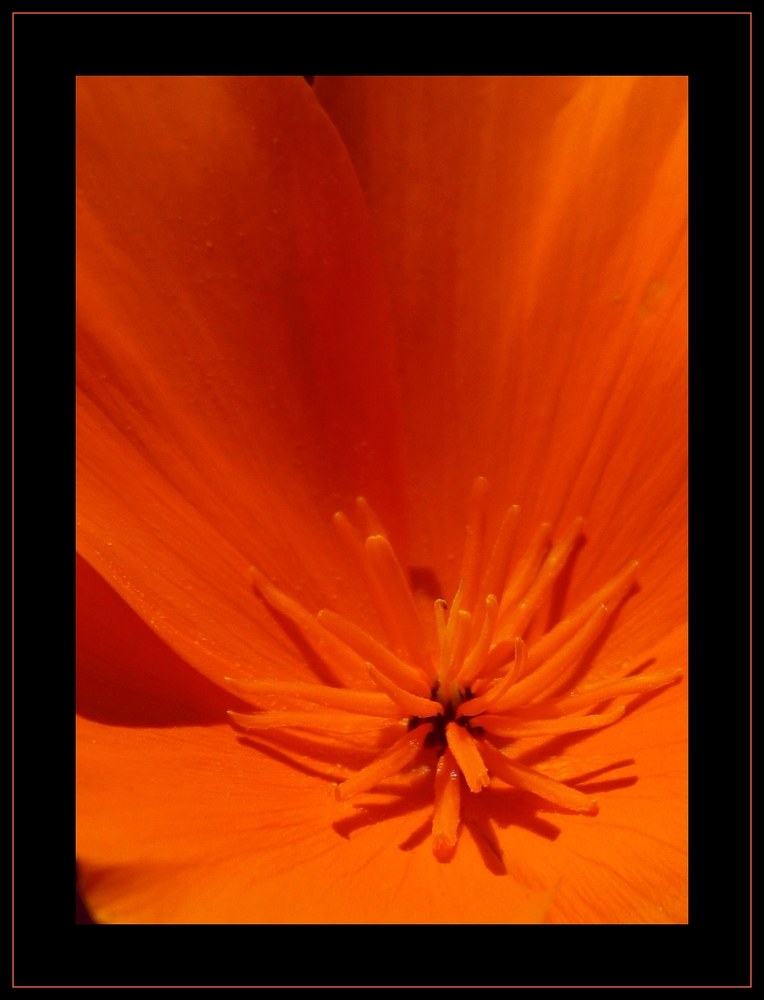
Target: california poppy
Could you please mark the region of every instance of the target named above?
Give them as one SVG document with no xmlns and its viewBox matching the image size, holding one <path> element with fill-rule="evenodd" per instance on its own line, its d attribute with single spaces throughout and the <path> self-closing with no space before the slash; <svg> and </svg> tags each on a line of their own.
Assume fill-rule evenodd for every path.
<svg viewBox="0 0 764 1000">
<path fill-rule="evenodd" d="M 685 666 L 686 85 L 681 78 L 318 79 L 314 91 L 299 79 L 81 79 L 78 88 L 78 514 L 80 654 L 78 741 L 78 852 L 84 894 L 98 919 L 117 922 L 318 921 L 683 922 L 686 918 L 686 677 L 667 685 Z M 438 684 L 369 725 L 330 726 L 397 698 L 379 662 L 349 679 L 313 628 L 356 628 L 409 668 L 417 657 L 373 588 L 367 589 L 332 520 L 354 545 L 351 524 L 335 514 L 355 510 L 369 558 L 397 566 L 426 657 L 441 663 Z M 529 551 L 543 570 L 550 539 L 565 538 L 566 553 L 520 626 L 499 594 L 470 583 L 489 579 L 493 539 L 504 538 L 507 515 L 517 530 L 506 555 L 510 583 Z M 534 649 L 593 596 L 597 629 L 549 686 L 514 703 Z M 587 720 L 578 731 L 522 729 L 572 689 L 610 695 L 556 715 Z M 619 673 L 661 681 L 614 692 L 596 686 Z M 314 694 L 345 687 L 359 694 L 333 707 Z M 448 774 L 462 806 L 444 806 Z M 622 570 L 626 575 L 615 595 L 600 596 Z"/>
</svg>

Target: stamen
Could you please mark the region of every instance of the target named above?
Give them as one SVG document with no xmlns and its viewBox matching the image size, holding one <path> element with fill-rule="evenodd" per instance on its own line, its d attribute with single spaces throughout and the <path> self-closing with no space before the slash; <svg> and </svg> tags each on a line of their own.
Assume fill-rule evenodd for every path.
<svg viewBox="0 0 764 1000">
<path fill-rule="evenodd" d="M 318 620 L 328 630 L 354 650 L 362 659 L 362 669 L 365 673 L 365 663 L 370 661 L 393 682 L 407 690 L 424 695 L 429 694 L 430 686 L 422 672 L 401 660 L 362 629 L 330 610 L 322 609 L 318 615 Z"/>
<path fill-rule="evenodd" d="M 512 761 L 485 741 L 483 747 L 484 755 L 492 774 L 508 784 L 537 795 L 551 803 L 576 812 L 593 813 L 597 808 L 596 798 L 588 796 L 515 761 Z"/>
<path fill-rule="evenodd" d="M 440 659 L 441 664 L 443 661 L 443 651 L 446 647 L 447 628 L 446 621 L 446 613 L 447 606 L 445 600 L 439 599 L 434 602 L 437 637 Z"/>
<path fill-rule="evenodd" d="M 465 548 L 462 565 L 461 577 L 465 582 L 463 601 L 464 607 L 468 610 L 472 608 L 478 586 L 486 524 L 487 480 L 483 477 L 478 477 L 474 483 L 470 499 L 468 521 L 467 520 Z"/>
<path fill-rule="evenodd" d="M 465 610 L 460 609 L 455 617 L 456 624 L 450 646 L 446 647 L 448 654 L 444 672 L 440 678 L 440 684 L 444 689 L 448 683 L 458 672 L 461 667 L 471 633 L 471 615 Z M 443 659 L 440 666 L 443 667 Z"/>
<path fill-rule="evenodd" d="M 351 553 L 359 566 L 365 573 L 366 569 L 364 539 L 343 512 L 336 512 L 333 517 L 333 522 L 338 532 L 346 547 Z"/>
<path fill-rule="evenodd" d="M 382 534 L 367 537 L 365 544 L 367 560 L 371 580 L 375 587 L 378 608 L 388 635 L 401 654 L 421 667 L 428 661 L 422 638 L 422 628 L 415 603 L 408 582 L 388 540 Z"/>
<path fill-rule="evenodd" d="M 604 625 L 606 610 L 602 605 L 586 625 L 575 635 L 573 639 L 545 664 L 515 684 L 494 706 L 495 710 L 506 711 L 529 701 L 557 683 L 564 672 L 571 667 L 576 665 L 578 660 L 596 639 Z"/>
<path fill-rule="evenodd" d="M 553 547 L 534 582 L 525 597 L 509 615 L 497 636 L 497 642 L 506 639 L 511 640 L 524 633 L 534 615 L 549 592 L 554 582 L 564 566 L 580 534 L 583 518 L 578 518 L 559 541 Z"/>
<path fill-rule="evenodd" d="M 338 683 L 344 686 L 352 686 L 364 672 L 364 661 L 351 649 L 324 628 L 319 621 L 299 604 L 280 591 L 252 566 L 250 571 L 261 594 L 269 604 L 288 618 L 298 627 L 308 642 L 332 671 Z"/>
<path fill-rule="evenodd" d="M 387 533 L 376 514 L 369 504 L 365 497 L 360 496 L 356 498 L 357 508 L 363 520 L 364 528 L 364 536 L 367 537 L 374 535 L 379 535 L 387 538 Z"/>
<path fill-rule="evenodd" d="M 480 589 L 481 593 L 492 595 L 502 594 L 506 580 L 512 544 L 515 537 L 520 508 L 516 505 L 509 508 L 504 517 Z M 478 627 L 483 624 L 476 621 Z"/>
<path fill-rule="evenodd" d="M 437 854 L 444 854 L 450 851 L 456 844 L 460 813 L 460 771 L 451 751 L 447 748 L 438 761 L 435 779 L 435 803 L 432 828 L 433 842 L 433 851 Z"/>
<path fill-rule="evenodd" d="M 665 671 L 661 671 L 619 679 L 612 681 L 606 680 L 599 684 L 588 686 L 565 697 L 534 706 L 548 715 L 565 715 L 579 711 L 615 697 L 642 693 L 664 687 L 679 678 L 683 672 L 680 667 Z"/>
<path fill-rule="evenodd" d="M 627 676 L 631 671 L 635 669 L 635 662 L 633 657 L 629 657 L 620 664 L 617 668 L 608 670 L 607 675 L 602 675 L 595 680 L 584 684 L 578 685 L 576 689 L 577 692 L 582 692 L 605 681 L 610 682 Z"/>
<path fill-rule="evenodd" d="M 499 609 L 499 628 L 503 628 L 505 619 L 514 606 L 528 590 L 536 576 L 549 546 L 551 528 L 548 523 L 543 523 L 535 534 L 525 555 L 511 576 L 503 592 Z"/>
<path fill-rule="evenodd" d="M 377 758 L 373 762 L 339 785 L 335 789 L 335 797 L 342 802 L 352 796 L 369 790 L 386 779 L 398 773 L 415 759 L 420 752 L 426 737 L 432 730 L 432 725 L 424 724 L 410 732 Z"/>
<path fill-rule="evenodd" d="M 523 668 L 528 655 L 526 644 L 519 637 L 516 641 L 516 652 L 514 660 L 505 676 L 499 680 L 496 684 L 483 694 L 471 700 L 462 703 L 457 712 L 457 718 L 467 715 L 471 717 L 492 708 L 496 708 L 504 696 L 509 692 Z"/>
<path fill-rule="evenodd" d="M 461 607 L 464 591 L 465 581 L 462 577 L 452 603 L 449 613 L 447 625 L 447 641 L 450 647 L 453 642 L 453 638 L 458 618 L 458 614 Z"/>
<path fill-rule="evenodd" d="M 610 669 L 595 680 L 587 681 L 585 684 L 576 684 L 576 693 L 588 690 L 601 684 L 605 681 L 609 682 L 619 680 L 623 677 L 628 676 L 634 669 L 634 657 L 630 656 L 614 669 Z"/>
<path fill-rule="evenodd" d="M 366 667 L 372 679 L 388 697 L 394 701 L 407 714 L 415 717 L 428 718 L 443 713 L 443 706 L 438 702 L 412 694 L 391 681 L 371 663 L 367 662 Z"/>
<path fill-rule="evenodd" d="M 247 730 L 261 730 L 294 728 L 314 731 L 318 729 L 340 734 L 371 732 L 390 726 L 393 721 L 389 718 L 383 718 L 339 712 L 266 711 L 251 715 L 229 711 L 227 715 L 239 726 Z"/>
<path fill-rule="evenodd" d="M 265 739 L 276 730 L 299 730 L 301 744 L 310 738 L 323 752 L 331 746 L 396 742 L 333 790 L 341 802 L 395 778 L 404 785 L 410 775 L 403 775 L 420 754 L 429 768 L 436 762 L 431 846 L 440 860 L 448 860 L 459 835 L 462 776 L 471 793 L 479 793 L 495 778 L 559 807 L 592 815 L 597 800 L 507 756 L 494 741 L 591 731 L 614 724 L 626 713 L 624 698 L 663 687 L 682 675 L 679 668 L 628 676 L 634 665 L 629 659 L 605 676 L 579 685 L 571 694 L 559 695 L 582 670 L 582 659 L 601 633 L 609 611 L 625 598 L 634 583 L 638 563 L 633 561 L 529 648 L 522 638 L 572 553 L 583 524 L 579 517 L 551 547 L 549 524 L 543 524 L 509 572 L 519 507 L 508 508 L 486 564 L 487 482 L 481 477 L 475 482 L 470 499 L 466 542 L 459 586 L 449 609 L 441 598 L 434 605 L 438 652 L 431 652 L 411 588 L 379 519 L 363 496 L 356 499 L 361 532 L 340 512 L 333 517 L 337 529 L 368 583 L 389 641 L 387 646 L 356 625 L 326 608 L 314 616 L 253 569 L 258 591 L 271 606 L 295 624 L 332 671 L 338 687 L 303 682 L 225 679 L 231 689 L 261 710 L 255 714 L 228 713 L 233 723 Z M 598 706 L 610 702 L 609 711 L 598 711 Z M 364 690 L 370 680 L 379 690 Z"/>
<path fill-rule="evenodd" d="M 436 601 L 436 628 L 438 628 L 439 650 L 438 682 L 440 687 L 444 686 L 445 680 L 449 675 L 452 656 L 451 652 L 454 646 L 454 637 L 457 624 L 459 620 L 460 606 L 464 588 L 464 578 L 461 579 L 446 620 L 445 633 L 442 632 L 440 627 L 441 615 L 445 609 L 445 601 L 440 606 Z"/>
<path fill-rule="evenodd" d="M 359 691 L 299 682 L 246 681 L 225 677 L 226 683 L 245 700 L 258 707 L 263 707 L 263 702 L 274 704 L 285 698 L 366 715 L 385 717 L 394 717 L 400 714 L 396 705 L 386 694 L 370 691 Z"/>
<path fill-rule="evenodd" d="M 495 594 L 490 593 L 486 599 L 483 624 L 479 638 L 475 646 L 465 659 L 462 667 L 458 674 L 457 679 L 460 685 L 464 687 L 470 686 L 480 673 L 491 645 L 492 638 L 498 612 L 498 602 Z"/>
<path fill-rule="evenodd" d="M 557 735 L 605 727 L 619 720 L 625 712 L 625 706 L 621 706 L 611 712 L 597 715 L 570 717 L 555 719 L 537 720 L 487 714 L 479 715 L 479 725 L 493 735 L 504 737 L 512 737 Z"/>
<path fill-rule="evenodd" d="M 475 740 L 465 727 L 460 726 L 454 722 L 450 722 L 446 727 L 446 736 L 448 744 L 470 790 L 475 793 L 479 792 L 490 783 L 487 769 Z"/>
<path fill-rule="evenodd" d="M 618 574 L 593 595 L 578 606 L 575 610 L 535 643 L 530 651 L 527 671 L 532 672 L 539 665 L 555 654 L 583 625 L 602 604 L 612 609 L 633 585 L 639 565 L 637 561 L 632 561 Z M 487 669 L 496 669 L 507 656 L 506 652 L 502 653 L 498 645 L 489 654 Z"/>
</svg>

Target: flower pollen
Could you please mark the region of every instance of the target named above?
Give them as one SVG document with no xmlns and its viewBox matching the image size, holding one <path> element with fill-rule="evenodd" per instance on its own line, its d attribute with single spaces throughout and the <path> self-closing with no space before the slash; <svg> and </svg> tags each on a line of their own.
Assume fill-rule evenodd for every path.
<svg viewBox="0 0 764 1000">
<path fill-rule="evenodd" d="M 619 721 L 626 709 L 625 698 L 665 686 L 682 674 L 680 669 L 634 674 L 630 659 L 601 681 L 572 687 L 582 659 L 600 634 L 610 613 L 624 599 L 634 582 L 639 563 L 633 561 L 542 636 L 528 645 L 523 638 L 576 545 L 584 521 L 579 517 L 554 544 L 550 526 L 543 523 L 520 558 L 511 559 L 519 509 L 516 505 L 507 510 L 490 553 L 485 544 L 487 482 L 480 476 L 473 485 L 460 583 L 450 606 L 442 598 L 434 602 L 436 649 L 429 641 L 410 583 L 377 517 L 363 497 L 356 502 L 364 529 L 359 531 L 342 512 L 333 521 L 368 584 L 387 637 L 385 644 L 332 610 L 321 610 L 315 617 L 253 568 L 257 588 L 267 603 L 291 620 L 335 674 L 338 686 L 309 683 L 226 679 L 232 690 L 261 710 L 253 715 L 229 713 L 236 726 L 263 734 L 291 729 L 332 734 L 332 738 L 351 740 L 359 734 L 376 736 L 380 748 L 369 764 L 333 787 L 336 799 L 345 802 L 400 774 L 420 773 L 423 763 L 434 771 L 433 851 L 446 861 L 456 846 L 463 794 L 477 794 L 496 780 L 537 796 L 553 807 L 590 815 L 598 811 L 595 798 L 521 763 L 512 756 L 511 742 L 524 737 L 549 737 L 601 728 Z M 370 677 L 375 691 L 357 682 Z"/>
</svg>

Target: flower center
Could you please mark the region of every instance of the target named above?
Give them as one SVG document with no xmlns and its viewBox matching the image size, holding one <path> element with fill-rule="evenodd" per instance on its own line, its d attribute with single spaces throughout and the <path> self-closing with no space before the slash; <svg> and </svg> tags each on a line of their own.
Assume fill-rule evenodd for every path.
<svg viewBox="0 0 764 1000">
<path fill-rule="evenodd" d="M 352 553 L 374 599 L 387 638 L 384 643 L 335 612 L 323 609 L 315 617 L 253 568 L 257 589 L 271 606 L 291 619 L 336 677 L 336 685 L 227 679 L 231 688 L 262 711 L 252 715 L 229 713 L 235 725 L 262 733 L 293 729 L 331 734 L 340 741 L 371 733 L 375 744 L 370 763 L 335 786 L 335 797 L 341 801 L 367 794 L 398 774 L 421 773 L 422 762 L 434 769 L 433 850 L 446 860 L 456 847 L 462 795 L 479 793 L 495 780 L 543 798 L 550 807 L 591 814 L 597 811 L 595 798 L 523 764 L 511 747 L 520 737 L 545 737 L 600 728 L 618 721 L 627 709 L 623 698 L 666 685 L 680 675 L 681 669 L 632 675 L 633 663 L 628 660 L 602 681 L 574 686 L 582 657 L 599 636 L 607 618 L 632 587 L 639 564 L 631 562 L 543 636 L 527 646 L 524 638 L 580 537 L 582 521 L 579 517 L 553 545 L 549 524 L 543 524 L 518 559 L 512 553 L 519 508 L 508 509 L 491 549 L 485 544 L 487 483 L 481 476 L 473 486 L 460 584 L 449 607 L 441 598 L 434 603 L 437 649 L 431 649 L 409 581 L 378 519 L 362 497 L 357 502 L 361 531 L 341 512 L 333 518 L 339 534 Z"/>
<path fill-rule="evenodd" d="M 412 730 L 423 724 L 431 725 L 432 729 L 425 738 L 424 746 L 428 748 L 434 747 L 438 749 L 438 757 L 444 753 L 448 745 L 446 734 L 446 728 L 449 723 L 453 722 L 468 729 L 473 736 L 479 737 L 484 734 L 483 728 L 472 724 L 472 720 L 467 715 L 457 718 L 456 712 L 462 701 L 471 699 L 473 695 L 468 686 L 464 692 L 458 692 L 458 699 L 455 703 L 450 697 L 443 704 L 443 712 L 423 719 L 413 715 L 408 722 L 408 729 Z M 432 699 L 436 701 L 438 694 L 438 686 L 434 685 L 431 695 Z"/>
</svg>

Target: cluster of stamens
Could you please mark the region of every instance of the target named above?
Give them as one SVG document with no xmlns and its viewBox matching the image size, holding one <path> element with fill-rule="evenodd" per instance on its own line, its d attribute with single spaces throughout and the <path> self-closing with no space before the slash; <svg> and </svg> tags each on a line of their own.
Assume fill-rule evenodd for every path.
<svg viewBox="0 0 764 1000">
<path fill-rule="evenodd" d="M 262 710 L 253 715 L 229 713 L 237 726 L 262 733 L 285 730 L 330 732 L 338 738 L 377 732 L 381 749 L 369 764 L 334 787 L 336 797 L 342 802 L 372 790 L 393 777 L 429 760 L 434 770 L 433 848 L 438 857 L 448 856 L 456 844 L 464 787 L 477 794 L 494 779 L 539 797 L 556 808 L 594 814 L 597 800 L 512 758 L 511 741 L 524 737 L 547 737 L 600 728 L 618 721 L 626 710 L 625 698 L 664 686 L 679 676 L 680 670 L 634 674 L 630 659 L 596 683 L 575 683 L 582 658 L 600 634 L 608 616 L 632 588 L 639 564 L 632 562 L 529 647 L 523 639 L 580 537 L 583 520 L 577 519 L 554 545 L 549 524 L 543 524 L 519 559 L 511 558 L 519 507 L 508 509 L 490 554 L 485 545 L 486 481 L 480 477 L 473 488 L 460 585 L 449 608 L 441 598 L 434 603 L 437 649 L 431 649 L 408 578 L 376 516 L 362 497 L 356 502 L 364 531 L 357 530 L 343 513 L 335 515 L 335 524 L 367 581 L 387 637 L 385 644 L 330 609 L 313 616 L 253 568 L 256 586 L 267 603 L 292 621 L 331 670 L 337 685 L 226 679 L 235 692 Z M 374 690 L 359 684 L 359 678 L 371 678 Z M 404 732 L 389 745 L 396 727 Z"/>
</svg>

